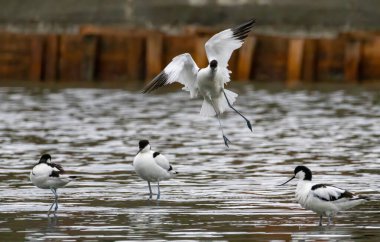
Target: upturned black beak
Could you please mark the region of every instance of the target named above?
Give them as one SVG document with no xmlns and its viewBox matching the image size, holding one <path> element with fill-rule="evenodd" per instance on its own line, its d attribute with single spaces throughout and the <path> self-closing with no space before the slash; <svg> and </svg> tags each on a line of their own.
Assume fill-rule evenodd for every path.
<svg viewBox="0 0 380 242">
<path fill-rule="evenodd" d="M 284 184 L 286 184 L 295 178 L 295 176 L 293 176 L 293 177 L 289 179 L 289 180 L 284 183 L 278 186 L 286 185 Z"/>
<path fill-rule="evenodd" d="M 136 155 L 140 153 L 143 149 L 144 148 L 140 148 Z"/>
</svg>

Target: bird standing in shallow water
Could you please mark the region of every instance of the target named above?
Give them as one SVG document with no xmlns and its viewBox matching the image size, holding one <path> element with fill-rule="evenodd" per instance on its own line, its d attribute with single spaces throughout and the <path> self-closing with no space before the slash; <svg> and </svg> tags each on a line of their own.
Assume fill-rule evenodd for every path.
<svg viewBox="0 0 380 242">
<path fill-rule="evenodd" d="M 296 190 L 296 200 L 303 208 L 311 210 L 320 215 L 319 226 L 322 226 L 322 217 L 327 215 L 328 219 L 328 225 L 330 225 L 334 216 L 340 211 L 347 210 L 353 207 L 363 203 L 369 200 L 367 197 L 356 195 L 348 191 L 331 185 L 325 184 L 312 184 L 312 173 L 310 169 L 304 166 L 297 166 L 294 171 L 294 175 L 291 179 L 280 185 L 284 185 L 290 181 L 295 178 L 299 179 Z"/>
<path fill-rule="evenodd" d="M 237 94 L 224 88 L 224 85 L 230 81 L 230 71 L 227 69 L 229 60 L 233 51 L 241 47 L 245 39 L 253 26 L 255 20 L 251 20 L 238 26 L 223 31 L 216 34 L 206 42 L 205 47 L 209 65 L 205 68 L 200 69 L 196 64 L 189 53 L 182 54 L 175 57 L 173 59 L 158 76 L 155 77 L 142 91 L 142 93 L 149 93 L 158 88 L 174 82 L 178 82 L 184 85 L 183 89 L 190 92 L 190 97 L 193 98 L 200 96 L 204 99 L 200 114 L 204 116 L 212 116 L 216 115 L 221 130 L 225 145 L 228 147 L 230 140 L 225 136 L 220 118 L 220 115 L 229 107 L 242 117 L 246 122 L 248 127 L 252 132 L 252 126 L 249 120 L 242 114 L 232 106 L 236 99 Z"/>
<path fill-rule="evenodd" d="M 135 157 L 133 163 L 134 168 L 137 175 L 148 182 L 148 185 L 150 194 L 149 198 L 152 199 L 152 192 L 150 182 L 157 182 L 158 184 L 157 201 L 160 197 L 160 187 L 159 182 L 165 180 L 172 178 L 177 172 L 173 170 L 173 169 L 166 157 L 161 154 L 157 152 L 152 151 L 148 140 L 140 140 L 139 143 L 139 151 Z"/>
<path fill-rule="evenodd" d="M 30 174 L 30 179 L 35 186 L 42 189 L 50 189 L 54 195 L 55 198 L 48 212 L 48 216 L 49 215 L 55 203 L 54 215 L 58 208 L 58 198 L 57 189 L 63 187 L 71 181 L 77 177 L 73 176 L 67 176 L 63 175 L 64 171 L 61 165 L 54 163 L 48 162 L 51 161 L 51 157 L 48 153 L 41 156 L 39 161 L 33 168 Z"/>
</svg>

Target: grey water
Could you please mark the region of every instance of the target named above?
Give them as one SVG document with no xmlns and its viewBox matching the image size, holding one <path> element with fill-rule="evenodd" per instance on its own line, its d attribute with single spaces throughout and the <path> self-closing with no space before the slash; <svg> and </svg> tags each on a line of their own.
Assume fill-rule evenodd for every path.
<svg viewBox="0 0 380 242">
<path fill-rule="evenodd" d="M 145 95 L 123 89 L 71 88 L 0 88 L 0 241 L 71 241 L 178 240 L 194 241 L 205 240 L 231 241 L 306 240 L 380 241 L 379 187 L 380 181 L 380 92 L 368 90 L 285 90 L 257 89 L 249 84 L 230 88 L 240 94 L 235 106 L 252 121 L 253 132 L 249 131 L 241 117 L 230 111 L 223 115 L 222 120 L 226 134 L 232 142 L 229 150 L 224 146 L 217 119 L 200 117 L 201 100 L 190 100 L 187 93 L 179 91 Z M 374 200 L 337 215 L 334 226 L 317 227 L 318 216 L 300 207 L 294 200 L 295 180 L 284 186 L 277 186 L 292 176 L 294 167 L 302 164 L 312 169 L 314 182 L 329 183 L 370 197 Z M 153 149 L 165 154 L 179 173 L 174 179 L 161 182 L 161 201 L 148 200 L 148 185 L 134 173 L 132 163 L 140 139 L 149 139 Z M 34 187 L 29 180 L 29 172 L 42 153 L 50 153 L 53 161 L 63 165 L 67 174 L 77 175 L 79 179 L 58 190 L 60 206 L 56 217 L 47 217 L 46 213 L 53 199 L 52 192 Z"/>
</svg>

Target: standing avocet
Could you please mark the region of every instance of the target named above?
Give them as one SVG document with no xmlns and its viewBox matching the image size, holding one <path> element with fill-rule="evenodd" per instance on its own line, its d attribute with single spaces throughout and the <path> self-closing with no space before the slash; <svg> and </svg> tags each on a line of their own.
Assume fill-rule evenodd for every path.
<svg viewBox="0 0 380 242">
<path fill-rule="evenodd" d="M 184 85 L 183 89 L 190 92 L 190 97 L 193 98 L 200 96 L 204 99 L 200 114 L 204 116 L 212 116 L 216 115 L 223 137 L 225 145 L 228 147 L 229 139 L 225 136 L 220 118 L 220 115 L 229 107 L 242 117 L 246 122 L 248 127 L 252 132 L 252 127 L 250 121 L 231 105 L 236 101 L 237 94 L 224 88 L 224 85 L 230 81 L 230 72 L 228 69 L 228 62 L 234 50 L 240 48 L 254 24 L 255 20 L 251 20 L 238 26 L 223 31 L 216 34 L 206 42 L 205 47 L 209 65 L 205 68 L 200 69 L 196 64 L 189 53 L 182 54 L 175 57 L 173 59 L 158 76 L 155 77 L 142 91 L 142 93 L 149 93 L 158 88 L 174 82 L 178 82 Z"/>
<path fill-rule="evenodd" d="M 49 162 L 49 159 L 51 162 L 51 157 L 48 153 L 41 156 L 39 161 L 33 168 L 30 174 L 30 179 L 35 186 L 42 189 L 50 189 L 55 197 L 53 202 L 48 211 L 49 216 L 51 211 L 55 203 L 54 215 L 58 208 L 58 198 L 57 189 L 63 187 L 71 181 L 77 177 L 73 176 L 67 176 L 61 175 L 65 172 L 62 166 L 58 164 Z"/>
<path fill-rule="evenodd" d="M 148 140 L 140 140 L 139 143 L 139 151 L 135 157 L 133 163 L 134 168 L 137 175 L 148 182 L 149 190 L 150 194 L 149 198 L 152 199 L 152 192 L 150 182 L 157 182 L 158 185 L 157 200 L 160 198 L 160 187 L 159 182 L 165 180 L 172 178 L 177 172 L 175 172 L 166 157 L 161 154 L 157 152 L 152 151 Z"/>
<path fill-rule="evenodd" d="M 322 217 L 327 215 L 328 219 L 328 225 L 330 225 L 334 216 L 340 211 L 347 210 L 353 207 L 363 203 L 369 200 L 367 197 L 356 195 L 348 191 L 331 185 L 325 184 L 314 184 L 311 182 L 312 178 L 312 173 L 310 169 L 304 166 L 297 166 L 294 171 L 294 175 L 291 179 L 280 185 L 284 185 L 290 181 L 295 178 L 299 179 L 296 190 L 296 199 L 301 206 L 306 209 L 312 210 L 320 216 L 319 226 L 322 226 Z"/>
</svg>

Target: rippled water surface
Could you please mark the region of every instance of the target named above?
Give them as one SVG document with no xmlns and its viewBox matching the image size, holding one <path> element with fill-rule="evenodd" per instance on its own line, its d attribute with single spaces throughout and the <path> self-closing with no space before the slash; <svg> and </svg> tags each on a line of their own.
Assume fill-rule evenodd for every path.
<svg viewBox="0 0 380 242">
<path fill-rule="evenodd" d="M 229 150 L 224 147 L 216 119 L 199 117 L 201 100 L 188 100 L 188 94 L 180 91 L 146 96 L 121 89 L 68 89 L 0 88 L 0 241 L 44 240 L 48 241 L 101 240 L 234 240 L 258 241 L 267 240 L 311 240 L 380 241 L 379 187 L 380 181 L 380 93 L 375 91 L 273 91 L 244 86 L 232 90 L 240 93 L 236 107 L 252 120 L 254 131 L 250 132 L 241 118 L 231 111 L 222 116 L 226 134 L 233 143 Z M 370 196 L 375 200 L 338 215 L 333 226 L 321 228 L 317 226 L 318 219 L 316 215 L 301 208 L 294 200 L 295 181 L 285 186 L 277 186 L 292 176 L 293 168 L 299 164 L 307 165 L 313 172 L 315 182 L 326 182 Z M 143 138 L 150 139 L 153 148 L 168 156 L 179 173 L 175 179 L 161 182 L 161 201 L 149 200 L 147 184 L 134 174 L 132 163 L 133 157 L 138 151 L 137 142 Z M 29 171 L 44 152 L 50 153 L 54 161 L 62 164 L 70 174 L 80 176 L 78 180 L 59 190 L 60 206 L 56 217 L 48 218 L 46 213 L 53 198 L 51 192 L 34 187 L 29 180 Z"/>
</svg>

